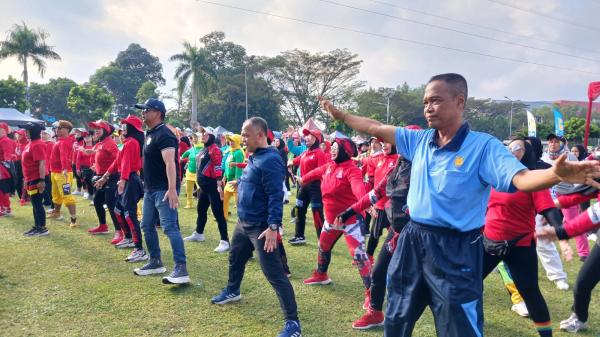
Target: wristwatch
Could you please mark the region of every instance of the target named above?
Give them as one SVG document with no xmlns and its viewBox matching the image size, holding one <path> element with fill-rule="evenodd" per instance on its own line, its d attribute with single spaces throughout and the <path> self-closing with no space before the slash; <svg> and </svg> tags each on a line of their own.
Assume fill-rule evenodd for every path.
<svg viewBox="0 0 600 337">
<path fill-rule="evenodd" d="M 270 230 L 274 231 L 278 231 L 278 230 L 280 226 L 277 224 L 270 224 L 269 227 Z"/>
</svg>

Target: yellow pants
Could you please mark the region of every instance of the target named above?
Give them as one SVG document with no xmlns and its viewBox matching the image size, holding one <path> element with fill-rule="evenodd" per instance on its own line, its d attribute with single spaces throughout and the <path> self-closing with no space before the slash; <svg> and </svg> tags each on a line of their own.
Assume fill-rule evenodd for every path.
<svg viewBox="0 0 600 337">
<path fill-rule="evenodd" d="M 194 187 L 196 184 L 196 175 L 192 173 L 186 171 L 186 207 L 190 208 L 193 207 L 193 195 Z"/>
<path fill-rule="evenodd" d="M 72 194 L 65 195 L 63 189 L 63 185 L 67 184 L 67 183 L 71 185 L 71 192 L 73 189 L 73 172 L 68 172 L 66 177 L 61 173 L 56 173 L 52 172 L 51 175 L 52 191 L 51 191 L 53 203 L 66 206 L 73 205 L 76 203 L 74 198 Z"/>
<path fill-rule="evenodd" d="M 228 219 L 229 207 L 229 202 L 232 197 L 234 198 L 234 202 L 237 202 L 237 190 L 233 186 L 228 183 L 227 185 L 226 183 L 223 193 L 223 210 L 226 221 Z"/>
</svg>

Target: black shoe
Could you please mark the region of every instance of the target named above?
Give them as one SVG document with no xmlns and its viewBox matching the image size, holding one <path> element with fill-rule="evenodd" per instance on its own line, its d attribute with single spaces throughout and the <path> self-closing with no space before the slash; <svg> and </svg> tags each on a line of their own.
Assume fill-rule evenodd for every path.
<svg viewBox="0 0 600 337">
<path fill-rule="evenodd" d="M 302 237 L 294 237 L 287 241 L 292 245 L 296 245 L 305 244 L 306 242 L 306 241 L 305 237 L 301 236 Z"/>
<path fill-rule="evenodd" d="M 45 227 L 38 228 L 40 227 L 38 227 L 35 232 L 34 232 L 29 236 L 34 237 L 46 236 L 49 235 L 49 232 L 47 228 Z"/>
<path fill-rule="evenodd" d="M 39 229 L 36 227 L 32 227 L 30 230 L 23 233 L 24 236 L 31 236 Z"/>
</svg>

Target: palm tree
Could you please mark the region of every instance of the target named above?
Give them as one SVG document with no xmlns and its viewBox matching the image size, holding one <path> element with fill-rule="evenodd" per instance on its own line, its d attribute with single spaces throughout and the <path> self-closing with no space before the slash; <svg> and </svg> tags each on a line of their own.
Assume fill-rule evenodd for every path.
<svg viewBox="0 0 600 337">
<path fill-rule="evenodd" d="M 191 79 L 192 104 L 191 123 L 197 122 L 197 111 L 198 97 L 201 92 L 206 92 L 209 84 L 212 79 L 216 79 L 216 72 L 214 67 L 210 60 L 210 56 L 206 50 L 192 45 L 188 42 L 183 42 L 184 49 L 183 53 L 173 55 L 168 59 L 171 61 L 178 61 L 180 62 L 175 71 L 174 78 L 178 80 L 178 87 L 180 90 L 186 87 Z"/>
<path fill-rule="evenodd" d="M 44 59 L 60 60 L 61 58 L 57 53 L 53 51 L 54 47 L 46 44 L 46 39 L 50 34 L 40 29 L 36 31 L 32 30 L 24 23 L 20 24 L 15 24 L 12 29 L 8 32 L 6 41 L 0 41 L 0 60 L 13 56 L 17 57 L 18 62 L 23 66 L 22 76 L 26 86 L 26 97 L 27 107 L 29 108 L 30 104 L 28 74 L 28 69 L 27 64 L 29 57 L 37 68 L 43 78 L 46 68 L 46 64 Z"/>
</svg>

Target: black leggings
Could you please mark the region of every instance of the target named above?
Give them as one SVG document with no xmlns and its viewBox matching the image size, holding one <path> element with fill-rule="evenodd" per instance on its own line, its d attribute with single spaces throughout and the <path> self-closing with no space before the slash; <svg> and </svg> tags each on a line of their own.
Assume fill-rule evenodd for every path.
<svg viewBox="0 0 600 337">
<path fill-rule="evenodd" d="M 296 215 L 297 217 L 295 227 L 295 237 L 304 237 L 305 235 L 306 216 L 309 204 L 311 205 L 313 216 L 313 220 L 318 240 L 323 226 L 323 212 L 322 197 L 320 185 L 320 181 L 315 181 L 301 186 L 297 191 L 296 210 Z"/>
<path fill-rule="evenodd" d="M 574 303 L 572 309 L 576 314 L 579 320 L 583 322 L 587 322 L 589 315 L 588 310 L 592 291 L 600 281 L 600 247 L 596 243 L 590 253 L 590 254 L 582 266 L 578 275 L 574 290 Z"/>
<path fill-rule="evenodd" d="M 81 177 L 83 185 L 88 194 L 93 195 L 95 190 L 95 189 L 92 182 L 93 175 L 94 175 L 92 170 L 88 167 L 82 167 L 81 172 Z"/>
<path fill-rule="evenodd" d="M 375 310 L 382 311 L 383 304 L 385 296 L 387 281 L 387 272 L 393 253 L 394 252 L 389 250 L 389 244 L 396 233 L 390 228 L 377 258 L 372 268 L 371 283 L 371 294 L 370 307 Z"/>
<path fill-rule="evenodd" d="M 72 163 L 72 167 L 73 177 L 76 182 L 77 190 L 81 190 L 83 184 L 82 183 L 82 179 L 79 175 L 76 169 L 76 165 Z"/>
<path fill-rule="evenodd" d="M 142 183 L 139 177 L 136 173 L 131 173 L 125 185 L 123 194 L 116 196 L 115 215 L 118 220 L 120 225 L 124 230 L 126 238 L 132 238 L 136 249 L 143 249 L 142 235 L 137 213 L 137 204 L 143 196 L 143 188 Z"/>
<path fill-rule="evenodd" d="M 540 291 L 538 281 L 538 262 L 535 244 L 527 247 L 513 247 L 511 251 L 503 258 L 496 257 L 485 252 L 483 259 L 483 278 L 487 277 L 488 274 L 493 271 L 500 261 L 504 261 L 510 271 L 517 288 L 524 300 L 530 316 L 534 323 L 544 323 L 550 321 L 550 316 L 547 305 Z"/>
<path fill-rule="evenodd" d="M 31 203 L 33 208 L 33 215 L 34 219 L 35 227 L 40 228 L 44 228 L 46 225 L 46 216 L 45 211 L 43 205 L 43 193 L 37 193 L 30 196 Z M 37 183 L 28 183 L 27 185 L 29 186 L 33 185 L 37 185 Z"/>
<path fill-rule="evenodd" d="M 373 256 L 384 228 L 389 228 L 390 224 L 386 213 L 384 209 L 377 209 L 377 218 L 372 221 L 373 223 L 371 227 L 370 234 L 367 244 L 366 251 L 367 255 L 371 257 Z"/>
<path fill-rule="evenodd" d="M 49 173 L 48 175 L 46 175 L 44 179 L 46 188 L 45 189 L 42 195 L 43 197 L 43 205 L 54 208 L 54 205 L 52 199 L 51 190 L 52 192 L 52 185 Z"/>
<path fill-rule="evenodd" d="M 118 175 L 110 175 L 109 179 L 104 186 L 95 193 L 93 201 L 97 216 L 100 224 L 106 224 L 106 216 L 104 206 L 102 205 L 106 204 L 112 221 L 116 232 L 121 229 L 116 218 L 114 211 L 116 200 L 115 194 L 116 192 L 116 184 L 118 179 Z"/>
<path fill-rule="evenodd" d="M 200 234 L 204 233 L 205 226 L 207 222 L 207 213 L 209 206 L 211 209 L 213 214 L 216 219 L 221 240 L 229 242 L 227 230 L 227 222 L 224 216 L 223 206 L 223 202 L 220 197 L 217 187 L 217 179 L 210 179 L 199 184 L 198 194 L 197 217 L 196 232 Z"/>
</svg>

